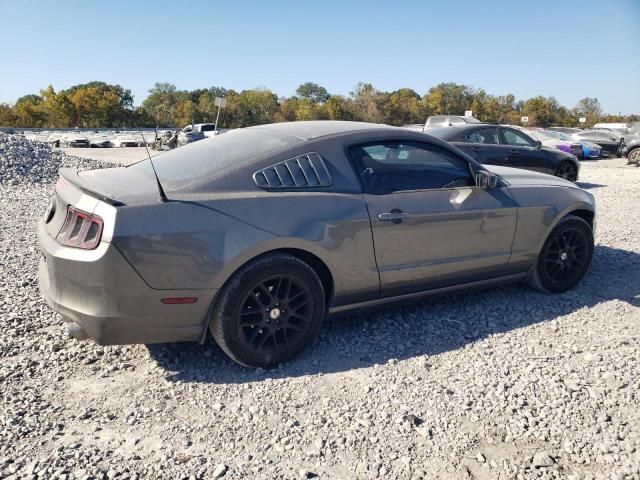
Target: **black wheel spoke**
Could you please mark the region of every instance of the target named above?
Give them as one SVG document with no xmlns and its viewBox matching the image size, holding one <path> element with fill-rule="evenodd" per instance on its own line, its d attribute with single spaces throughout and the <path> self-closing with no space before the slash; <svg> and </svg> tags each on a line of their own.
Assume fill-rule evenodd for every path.
<svg viewBox="0 0 640 480">
<path fill-rule="evenodd" d="M 571 285 L 584 274 L 588 265 L 588 255 L 589 251 L 587 238 L 584 232 L 577 228 L 568 228 L 559 232 L 550 240 L 541 264 L 544 273 L 551 283 L 559 287 Z"/>
<path fill-rule="evenodd" d="M 251 288 L 241 305 L 237 319 L 241 341 L 245 347 L 257 354 L 267 353 L 271 354 L 283 352 L 295 345 L 308 331 L 311 325 L 313 316 L 313 297 L 310 290 L 305 283 L 294 276 L 284 274 L 265 279 Z"/>
</svg>

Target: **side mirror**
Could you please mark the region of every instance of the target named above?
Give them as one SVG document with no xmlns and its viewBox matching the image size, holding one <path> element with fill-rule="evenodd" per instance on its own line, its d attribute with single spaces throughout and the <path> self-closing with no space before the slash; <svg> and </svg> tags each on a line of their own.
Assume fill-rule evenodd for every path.
<svg viewBox="0 0 640 480">
<path fill-rule="evenodd" d="M 475 173 L 476 186 L 483 189 L 491 189 L 496 188 L 498 181 L 498 176 L 492 173 L 485 170 L 481 170 Z"/>
<path fill-rule="evenodd" d="M 541 149 L 542 145 L 542 142 L 538 140 L 535 143 L 536 150 L 537 149 Z"/>
</svg>

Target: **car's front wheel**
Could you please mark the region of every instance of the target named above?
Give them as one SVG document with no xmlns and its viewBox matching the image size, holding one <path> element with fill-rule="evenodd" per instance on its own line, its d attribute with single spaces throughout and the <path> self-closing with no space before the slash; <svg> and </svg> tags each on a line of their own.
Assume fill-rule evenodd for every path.
<svg viewBox="0 0 640 480">
<path fill-rule="evenodd" d="M 303 261 L 289 254 L 277 253 L 263 256 L 244 266 L 234 274 L 221 290 L 215 302 L 209 325 L 211 333 L 219 347 L 233 360 L 243 365 L 253 367 L 270 367 L 293 358 L 312 342 L 319 332 L 326 310 L 323 285 L 315 271 Z"/>
<path fill-rule="evenodd" d="M 573 163 L 568 161 L 563 161 L 560 165 L 557 170 L 555 175 L 561 178 L 575 182 L 578 176 L 578 172 L 577 168 Z"/>
<path fill-rule="evenodd" d="M 594 243 L 592 228 L 584 219 L 569 214 L 559 222 L 549 235 L 539 255 L 537 263 L 530 276 L 529 282 L 532 287 L 545 292 L 560 293 L 571 289 L 581 281 L 589 269 L 593 253 Z"/>
</svg>

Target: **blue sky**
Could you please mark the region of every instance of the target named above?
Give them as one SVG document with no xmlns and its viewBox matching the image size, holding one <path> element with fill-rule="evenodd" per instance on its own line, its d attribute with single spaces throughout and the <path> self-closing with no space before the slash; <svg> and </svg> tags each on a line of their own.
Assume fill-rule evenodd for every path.
<svg viewBox="0 0 640 480">
<path fill-rule="evenodd" d="M 51 83 L 56 90 L 98 79 L 130 88 L 138 105 L 156 81 L 172 82 L 182 89 L 222 86 L 240 90 L 264 85 L 280 95 L 292 95 L 300 82 L 315 81 L 333 93 L 348 94 L 358 81 L 368 81 L 381 91 L 409 87 L 422 94 L 439 82 L 450 81 L 481 87 L 491 94 L 514 93 L 519 100 L 538 95 L 552 95 L 569 108 L 584 96 L 597 96 L 608 113 L 640 113 L 640 0 L 519 0 L 389 1 L 241 1 L 224 2 L 136 1 L 52 1 L 0 0 L 0 102 L 13 102 L 23 94 L 36 93 Z"/>
</svg>

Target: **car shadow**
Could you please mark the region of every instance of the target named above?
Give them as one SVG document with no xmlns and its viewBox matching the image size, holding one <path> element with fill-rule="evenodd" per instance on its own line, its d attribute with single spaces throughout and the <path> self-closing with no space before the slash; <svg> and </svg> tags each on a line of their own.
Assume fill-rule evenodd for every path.
<svg viewBox="0 0 640 480">
<path fill-rule="evenodd" d="M 448 295 L 425 301 L 415 302 L 328 320 L 324 326 L 319 338 L 312 346 L 292 361 L 268 370 L 245 368 L 231 361 L 210 339 L 203 345 L 188 343 L 149 345 L 148 349 L 152 357 L 167 371 L 166 377 L 169 382 L 202 383 L 242 383 L 306 375 L 334 373 L 421 356 L 429 356 L 462 348 L 466 345 L 493 335 L 539 323 L 553 320 L 583 308 L 588 308 L 609 300 L 620 300 L 640 307 L 640 253 L 598 245 L 595 250 L 591 268 L 584 280 L 571 291 L 556 295 L 540 293 L 524 285 L 510 285 L 479 291 Z"/>
</svg>

